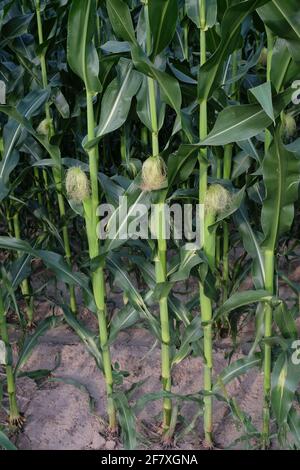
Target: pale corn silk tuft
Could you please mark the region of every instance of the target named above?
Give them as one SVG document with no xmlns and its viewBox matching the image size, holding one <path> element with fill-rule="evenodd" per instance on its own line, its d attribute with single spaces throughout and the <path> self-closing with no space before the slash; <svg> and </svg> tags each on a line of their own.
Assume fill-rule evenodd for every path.
<svg viewBox="0 0 300 470">
<path fill-rule="evenodd" d="M 90 184 L 88 178 L 85 173 L 81 168 L 77 167 L 72 167 L 68 169 L 66 176 L 66 189 L 68 198 L 77 202 L 82 202 L 90 197 Z"/>
<path fill-rule="evenodd" d="M 149 191 L 158 190 L 162 188 L 166 185 L 167 181 L 167 169 L 163 159 L 159 156 L 151 156 L 143 163 L 142 170 L 142 180 L 141 189 L 144 191 Z"/>
<path fill-rule="evenodd" d="M 231 195 L 229 191 L 219 184 L 213 184 L 209 186 L 206 194 L 205 203 L 205 212 L 208 214 L 216 214 L 222 212 L 231 206 L 232 199 Z"/>
</svg>

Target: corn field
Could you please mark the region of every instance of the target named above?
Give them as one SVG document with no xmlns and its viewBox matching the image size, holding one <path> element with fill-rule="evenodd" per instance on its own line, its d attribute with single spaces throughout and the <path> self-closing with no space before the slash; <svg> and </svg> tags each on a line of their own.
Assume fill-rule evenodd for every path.
<svg viewBox="0 0 300 470">
<path fill-rule="evenodd" d="M 0 72 L 0 449 L 300 449 L 300 213 L 299 194 L 300 172 L 300 28 L 299 1 L 292 0 L 0 0 Z"/>
</svg>

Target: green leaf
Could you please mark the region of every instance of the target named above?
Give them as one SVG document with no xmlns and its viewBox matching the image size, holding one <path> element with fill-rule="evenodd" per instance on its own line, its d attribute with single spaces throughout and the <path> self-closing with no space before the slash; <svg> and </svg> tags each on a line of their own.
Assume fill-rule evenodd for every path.
<svg viewBox="0 0 300 470">
<path fill-rule="evenodd" d="M 106 4 L 109 17 L 111 23 L 115 33 L 124 40 L 130 42 L 135 43 L 136 41 L 134 29 L 129 9 L 127 4 L 121 0 L 107 0 Z"/>
<path fill-rule="evenodd" d="M 223 65 L 226 58 L 234 51 L 237 46 L 238 40 L 240 33 L 240 27 L 242 23 L 247 17 L 251 13 L 260 6 L 266 3 L 269 0 L 246 0 L 239 3 L 228 8 L 221 23 L 221 40 L 217 49 L 214 53 L 200 69 L 198 85 L 198 96 L 200 100 L 208 99 L 211 96 L 218 85 L 223 71 Z"/>
<path fill-rule="evenodd" d="M 132 99 L 138 91 L 141 83 L 142 77 L 139 73 L 133 70 L 132 62 L 126 59 L 121 58 L 117 67 L 117 77 L 110 83 L 106 89 L 101 102 L 101 111 L 99 124 L 96 129 L 96 138 L 87 142 L 84 146 L 88 149 L 98 143 L 101 137 L 116 130 L 122 126 L 126 120 L 131 106 Z"/>
<path fill-rule="evenodd" d="M 278 38 L 274 46 L 272 59 L 271 76 L 271 82 L 278 93 L 281 89 L 281 88 L 288 84 L 288 82 L 290 79 L 288 72 L 291 67 L 294 63 L 290 54 L 287 43 L 285 40 Z M 298 74 L 294 77 L 297 78 Z"/>
<path fill-rule="evenodd" d="M 129 303 L 119 310 L 117 312 L 114 316 L 110 324 L 110 328 L 109 341 L 110 344 L 115 340 L 119 332 L 132 326 L 140 320 L 140 315 L 139 310 L 134 307 L 131 303 Z"/>
<path fill-rule="evenodd" d="M 172 366 L 178 364 L 190 353 L 193 342 L 199 341 L 203 334 L 200 317 L 197 314 L 190 324 L 186 327 L 184 331 L 179 349 L 175 355 L 172 361 Z"/>
<path fill-rule="evenodd" d="M 209 228 L 210 230 L 214 228 L 216 224 L 218 224 L 225 219 L 229 217 L 237 211 L 241 206 L 244 200 L 246 187 L 243 187 L 238 191 L 232 194 L 231 197 L 230 203 L 228 208 L 227 208 L 218 215 L 215 224 L 211 225 Z"/>
<path fill-rule="evenodd" d="M 247 373 L 251 369 L 255 367 L 260 367 L 262 361 L 261 358 L 261 354 L 257 353 L 252 356 L 244 358 L 239 359 L 228 366 L 222 370 L 221 374 L 218 375 L 215 381 L 215 384 L 212 391 L 217 391 L 221 389 L 223 385 L 227 385 L 229 383 L 234 379 L 241 376 L 241 375 Z"/>
<path fill-rule="evenodd" d="M 252 138 L 271 125 L 273 121 L 259 105 L 251 104 L 243 105 L 229 106 L 219 113 L 215 126 L 206 139 L 197 145 L 204 146 L 212 145 L 217 146 L 223 146 L 230 143 L 241 141 Z M 275 117 L 279 116 L 281 112 L 291 101 L 291 90 L 287 90 L 273 99 Z"/>
<path fill-rule="evenodd" d="M 113 400 L 118 412 L 119 424 L 121 428 L 122 438 L 123 445 L 126 450 L 134 450 L 136 447 L 137 439 L 136 426 L 136 422 L 135 415 L 129 404 L 125 394 L 120 391 L 113 394 Z"/>
<path fill-rule="evenodd" d="M 279 129 L 275 136 L 271 146 L 264 159 L 262 167 L 263 177 L 266 193 L 266 197 L 264 201 L 261 217 L 262 226 L 265 237 L 263 244 L 264 248 L 274 251 L 280 236 L 284 233 L 289 231 L 294 219 L 294 204 L 298 197 L 298 189 L 300 180 L 299 176 L 300 172 L 300 161 L 294 153 L 288 151 L 281 141 Z"/>
<path fill-rule="evenodd" d="M 185 0 L 185 4 L 187 16 L 193 21 L 198 28 L 200 28 L 200 6 L 202 1 L 206 1 L 206 25 L 209 29 L 216 24 L 217 18 L 217 0 Z"/>
<path fill-rule="evenodd" d="M 220 307 L 216 311 L 214 315 L 216 319 L 217 318 L 222 315 L 228 314 L 230 312 L 237 309 L 254 303 L 271 301 L 272 297 L 267 290 L 248 290 L 248 291 L 235 293 Z"/>
<path fill-rule="evenodd" d="M 288 425 L 296 445 L 300 448 L 300 415 L 296 410 L 294 407 L 291 407 L 288 417 Z"/>
<path fill-rule="evenodd" d="M 194 146 L 181 145 L 178 150 L 176 154 L 171 154 L 168 159 L 168 186 L 170 189 L 175 182 L 184 181 L 188 178 L 194 169 L 196 164 L 198 160 L 199 153 Z"/>
<path fill-rule="evenodd" d="M 288 308 L 285 302 L 280 302 L 280 304 L 274 308 L 274 319 L 278 327 L 284 338 L 297 339 L 298 335 L 296 324 L 290 308 Z"/>
<path fill-rule="evenodd" d="M 0 200 L 7 196 L 9 190 L 8 183 L 10 174 L 19 162 L 19 154 L 17 150 L 21 143 L 21 138 L 23 126 L 21 122 L 17 119 L 15 120 L 13 115 L 8 112 L 12 110 L 12 108 L 4 105 L 0 106 L 0 111 L 5 113 L 12 118 L 4 127 L 3 133 L 4 149 L 3 155 L 0 164 Z M 45 104 L 49 97 L 49 92 L 46 90 L 34 90 L 22 99 L 18 105 L 16 113 L 20 113 L 24 118 L 28 119 L 33 115 Z"/>
<path fill-rule="evenodd" d="M 149 193 L 141 191 L 138 181 L 139 181 L 139 175 L 130 185 L 119 202 L 119 204 L 115 210 L 111 215 L 107 224 L 106 233 L 106 239 L 103 248 L 103 253 L 106 253 L 119 247 L 125 243 L 130 237 L 131 227 L 135 226 L 140 221 L 142 221 L 142 216 L 139 210 L 140 205 L 146 208 L 150 207 L 150 197 Z"/>
<path fill-rule="evenodd" d="M 127 271 L 122 267 L 123 263 L 120 256 L 113 254 L 109 254 L 106 259 L 107 265 L 110 271 L 113 273 L 116 285 L 120 288 L 125 292 L 133 306 L 139 313 L 142 318 L 148 321 L 150 327 L 157 339 L 161 339 L 160 327 L 159 323 L 149 310 L 144 300 L 141 295 L 138 291 L 133 284 Z"/>
<path fill-rule="evenodd" d="M 0 448 L 2 448 L 6 450 L 17 450 L 16 446 L 14 445 L 4 433 L 4 432 L 0 430 Z"/>
<path fill-rule="evenodd" d="M 289 45 L 290 51 L 296 61 L 300 60 L 299 46 L 300 38 L 300 20 L 298 12 L 299 6 L 298 0 L 271 0 L 265 5 L 258 9 L 258 12 L 265 24 L 270 28 L 273 33 L 281 38 L 286 39 Z"/>
<path fill-rule="evenodd" d="M 160 391 L 158 392 L 148 393 L 137 400 L 135 407 L 135 412 L 136 414 L 143 410 L 148 403 L 153 401 L 160 400 L 164 398 L 176 399 L 180 402 L 190 402 L 195 403 L 199 406 L 203 407 L 203 394 L 200 390 L 200 393 L 181 395 L 170 392 Z"/>
<path fill-rule="evenodd" d="M 272 374 L 271 403 L 272 407 L 278 426 L 281 427 L 287 423 L 288 417 L 300 379 L 300 369 L 299 365 L 294 364 L 291 355 L 287 352 L 282 352 L 279 356 L 274 366 Z"/>
<path fill-rule="evenodd" d="M 142 74 L 142 82 L 138 92 L 136 96 L 137 101 L 137 105 L 136 109 L 138 116 L 141 121 L 151 132 L 153 131 L 152 126 L 151 117 L 149 96 L 148 83 L 148 77 Z M 165 116 L 166 105 L 159 99 L 158 92 L 158 85 L 159 84 L 155 83 L 156 93 L 156 97 L 157 97 L 156 101 L 158 126 L 159 131 L 162 127 L 164 122 Z"/>
<path fill-rule="evenodd" d="M 66 320 L 70 327 L 74 330 L 81 340 L 85 346 L 87 350 L 94 358 L 97 365 L 100 370 L 102 370 L 102 355 L 100 349 L 100 343 L 98 339 L 95 334 L 86 328 L 80 321 L 76 319 L 74 315 L 66 305 L 62 305 L 63 313 L 64 311 L 64 316 Z"/>
<path fill-rule="evenodd" d="M 175 282 L 182 281 L 189 279 L 191 270 L 196 266 L 202 263 L 203 261 L 195 251 L 189 250 L 182 248 L 180 254 L 180 262 L 176 268 L 176 272 L 172 273 L 170 277 L 171 282 Z"/>
<path fill-rule="evenodd" d="M 92 414 L 95 410 L 95 404 L 96 406 L 95 400 L 90 393 L 86 385 L 75 379 L 70 377 L 60 377 L 54 376 L 56 377 L 49 377 L 47 381 L 51 383 L 64 383 L 70 385 L 77 388 L 79 390 L 85 395 L 87 395 L 89 406 L 90 411 Z"/>
<path fill-rule="evenodd" d="M 275 119 L 272 100 L 272 93 L 271 84 L 269 81 L 249 90 L 251 92 L 258 102 L 261 105 L 265 112 L 270 118 L 274 123 Z"/>
<path fill-rule="evenodd" d="M 139 71 L 156 80 L 159 84 L 161 95 L 161 99 L 175 110 L 178 116 L 180 116 L 181 100 L 182 100 L 180 87 L 178 81 L 173 77 L 155 67 L 144 52 L 137 42 L 134 31 L 132 20 L 130 14 L 129 7 L 121 0 L 108 0 L 107 5 L 109 16 L 115 33 L 123 39 L 131 44 L 131 52 L 133 61 L 135 66 Z"/>
<path fill-rule="evenodd" d="M 162 71 L 155 67 L 143 51 L 140 46 L 136 44 L 132 44 L 131 50 L 132 52 L 132 57 L 135 67 L 141 72 L 157 81 L 159 85 L 161 93 L 161 99 L 172 108 L 176 111 L 177 115 L 180 116 L 181 112 L 181 106 L 182 100 L 180 87 L 178 81 L 173 77 L 165 72 Z"/>
<path fill-rule="evenodd" d="M 69 14 L 68 23 L 67 48 L 67 56 L 68 62 L 73 72 L 79 76 L 84 82 L 88 92 L 94 94 L 101 91 L 101 84 L 98 77 L 99 73 L 99 58 L 93 40 L 95 30 L 96 12 L 96 0 L 73 0 L 71 6 Z"/>
<path fill-rule="evenodd" d="M 260 241 L 259 235 L 254 230 L 250 222 L 248 213 L 246 205 L 242 204 L 241 206 L 234 215 L 234 219 L 237 226 L 241 235 L 243 240 L 243 244 L 246 250 L 249 254 L 255 261 L 255 267 L 254 271 L 255 279 L 254 279 L 256 287 L 262 288 L 265 284 L 265 279 L 266 275 L 265 273 L 264 258 L 262 250 L 260 245 Z"/>
<path fill-rule="evenodd" d="M 57 165 L 60 165 L 60 152 L 59 147 L 54 145 L 50 144 L 47 137 L 36 132 L 33 128 L 28 119 L 25 118 L 17 109 L 12 106 L 4 105 L 0 105 L 0 111 L 6 114 L 13 119 L 19 124 L 19 129 L 23 128 L 33 136 L 45 149 L 53 159 Z M 1 177 L 1 172 L 0 175 Z"/>
<path fill-rule="evenodd" d="M 14 373 L 17 377 L 19 370 L 23 367 L 33 351 L 37 344 L 41 336 L 45 334 L 48 330 L 57 326 L 62 320 L 60 317 L 52 316 L 41 321 L 36 329 L 32 335 L 29 335 L 25 341 L 23 346 L 19 354 L 18 360 L 16 365 L 14 369 Z"/>
<path fill-rule="evenodd" d="M 87 295 L 91 298 L 93 297 L 89 287 L 89 283 L 87 277 L 83 273 L 77 272 L 73 272 L 62 256 L 56 253 L 50 251 L 34 249 L 31 246 L 27 241 L 9 237 L 1 236 L 0 239 L 0 248 L 27 253 L 35 257 L 42 259 L 45 264 L 54 272 L 59 279 L 71 285 L 78 285 L 84 289 Z"/>
<path fill-rule="evenodd" d="M 177 21 L 178 13 L 178 3 L 173 0 L 148 0 L 149 20 L 152 34 L 153 38 L 152 53 L 153 59 L 162 51 L 166 48 L 171 41 L 174 35 Z"/>
<path fill-rule="evenodd" d="M 16 15 L 10 19 L 3 26 L 2 24 L 1 33 L 2 37 L 6 38 L 0 42 L 0 47 L 2 49 L 15 38 L 20 36 L 26 33 L 29 25 L 35 14 L 29 13 L 31 14 L 20 15 Z"/>
</svg>

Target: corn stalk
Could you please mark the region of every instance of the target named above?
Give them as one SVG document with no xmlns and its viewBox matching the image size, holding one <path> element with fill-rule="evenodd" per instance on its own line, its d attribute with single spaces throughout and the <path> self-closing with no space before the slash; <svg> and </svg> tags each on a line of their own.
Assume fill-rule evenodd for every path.
<svg viewBox="0 0 300 470">
<path fill-rule="evenodd" d="M 168 298 L 165 294 L 160 298 L 159 302 L 161 329 L 161 371 L 163 392 L 171 392 L 170 344 L 170 331 L 168 305 Z M 167 244 L 165 236 L 166 220 L 165 221 L 164 197 L 160 197 L 160 201 L 155 206 L 155 223 L 157 239 L 157 251 L 155 261 L 156 284 L 165 283 L 167 279 Z M 158 122 L 156 104 L 156 93 L 155 82 L 153 78 L 147 77 L 148 87 L 150 110 L 152 133 L 151 131 L 152 141 L 152 156 L 160 159 L 159 153 Z M 172 401 L 168 398 L 163 398 L 163 430 L 164 436 L 168 436 L 172 413 Z M 148 54 L 150 55 L 152 47 L 151 35 L 148 10 L 148 3 L 145 1 L 146 31 L 146 45 Z"/>
<path fill-rule="evenodd" d="M 204 432 L 206 445 L 212 447 L 213 416 L 212 401 L 212 396 L 209 395 L 212 389 L 212 373 L 213 365 L 212 342 L 212 304 L 211 299 L 205 294 L 203 282 L 200 282 L 200 301 L 201 319 L 203 324 L 204 338 L 204 391 L 208 394 L 204 399 Z M 203 249 L 209 261 L 210 268 L 214 269 L 215 251 L 215 235 L 209 231 L 209 226 L 211 222 L 209 214 L 205 214 L 205 209 L 201 211 L 200 225 L 203 235 Z M 207 147 L 201 150 L 199 158 L 199 203 L 204 208 L 207 191 L 208 165 L 207 160 L 208 154 Z M 200 5 L 200 67 L 206 63 L 206 2 L 201 0 Z M 199 134 L 200 141 L 205 140 L 208 134 L 207 113 L 207 99 L 200 100 L 200 111 Z"/>
<path fill-rule="evenodd" d="M 66 215 L 65 204 L 63 194 L 61 167 L 54 166 L 52 171 L 55 184 L 57 198 L 60 218 L 63 222 L 62 229 L 64 247 L 66 259 L 69 266 L 73 265 L 72 264 L 71 251 L 68 230 L 65 220 Z M 49 142 L 55 133 L 53 121 L 51 113 L 49 100 L 45 104 L 45 108 L 46 122 L 45 131 L 48 136 Z M 44 39 L 40 4 L 40 0 L 35 0 L 38 31 L 38 38 L 40 47 L 43 47 Z M 47 88 L 48 84 L 48 80 L 46 58 L 46 52 L 44 49 L 40 54 L 40 59 L 42 75 L 42 80 L 43 88 Z M 70 307 L 72 312 L 76 315 L 76 299 L 74 286 L 69 286 L 70 300 Z M 48 203 L 48 211 L 51 215 L 51 210 L 48 199 L 48 189 L 47 174 L 44 169 L 43 174 L 46 191 L 46 196 Z"/>
</svg>

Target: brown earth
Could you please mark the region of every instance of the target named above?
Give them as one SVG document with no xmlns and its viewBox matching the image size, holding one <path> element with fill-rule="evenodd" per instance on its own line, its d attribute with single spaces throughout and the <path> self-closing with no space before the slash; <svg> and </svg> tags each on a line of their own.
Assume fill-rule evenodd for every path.
<svg viewBox="0 0 300 470">
<path fill-rule="evenodd" d="M 120 440 L 106 436 L 105 387 L 102 375 L 94 361 L 76 335 L 68 326 L 62 324 L 47 332 L 40 340 L 26 364 L 25 370 L 49 369 L 53 371 L 50 380 L 46 379 L 37 384 L 32 378 L 22 377 L 17 380 L 18 401 L 26 418 L 26 423 L 22 432 L 11 437 L 19 449 L 106 449 L 123 448 Z M 134 327 L 120 333 L 112 348 L 113 361 L 118 361 L 121 370 L 129 371 L 129 376 L 124 379 L 123 389 L 127 389 L 137 382 L 144 381 L 134 393 L 133 400 L 147 393 L 160 390 L 160 350 L 153 337 L 146 329 Z M 252 419 L 254 425 L 261 429 L 262 389 L 262 373 L 254 368 L 248 373 L 232 381 L 227 387 L 228 394 L 236 398 L 238 404 Z M 198 392 L 202 386 L 203 363 L 200 358 L 189 357 L 173 368 L 173 392 L 182 395 Z M 199 408 L 196 403 L 186 402 L 180 409 L 180 423 L 190 424 L 195 417 L 194 428 L 185 436 L 183 424 L 175 431 L 174 447 L 180 449 L 202 449 L 202 417 L 197 415 Z M 227 405 L 215 399 L 214 408 L 214 435 L 216 448 L 227 448 L 244 433 L 235 422 Z M 162 402 L 158 401 L 149 402 L 137 417 L 139 448 L 159 449 L 160 444 L 156 434 Z M 228 359 L 223 358 L 233 349 L 229 338 L 214 341 L 215 374 L 219 373 L 228 363 Z M 233 361 L 247 353 L 247 338 L 253 338 L 253 324 L 249 323 L 243 330 L 238 347 L 231 360 Z M 53 313 L 47 300 L 40 300 L 35 305 L 37 321 L 46 316 Z M 96 332 L 97 328 L 96 321 L 92 314 L 81 308 L 80 319 Z M 117 310 L 122 304 L 122 294 L 110 292 L 111 307 Z M 60 295 L 58 287 L 63 291 L 63 287 L 50 285 L 48 296 L 56 297 Z M 247 442 L 238 443 L 234 448 L 246 448 Z M 89 396 L 95 401 L 95 408 L 91 410 Z M 289 298 L 290 294 L 287 290 L 284 297 Z M 39 278 L 40 284 L 44 280 Z"/>
</svg>

